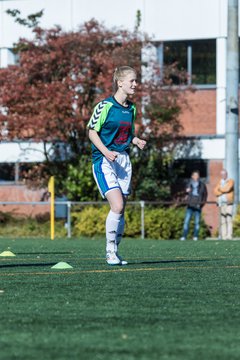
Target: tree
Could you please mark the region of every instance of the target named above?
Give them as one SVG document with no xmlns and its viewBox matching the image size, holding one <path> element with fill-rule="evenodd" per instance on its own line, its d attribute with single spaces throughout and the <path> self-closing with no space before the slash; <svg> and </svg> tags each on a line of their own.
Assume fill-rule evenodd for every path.
<svg viewBox="0 0 240 360">
<path fill-rule="evenodd" d="M 21 12 L 17 9 L 9 9 L 5 12 L 9 15 L 13 17 L 18 24 L 25 26 L 29 28 L 36 28 L 39 24 L 40 20 L 43 15 L 44 11 L 43 9 L 36 13 L 28 15 L 27 18 L 22 18 L 21 16 Z"/>
<path fill-rule="evenodd" d="M 112 74 L 115 67 L 121 65 L 130 65 L 137 69 L 140 74 L 142 64 L 141 59 L 142 40 L 136 31 L 132 33 L 125 30 L 110 30 L 95 20 L 91 20 L 80 26 L 78 32 L 65 32 L 59 27 L 45 31 L 37 26 L 33 29 L 35 36 L 34 40 L 20 39 L 15 49 L 19 57 L 19 64 L 0 70 L 0 105 L 2 109 L 0 116 L 0 122 L 4 131 L 0 132 L 0 136 L 6 139 L 6 123 L 7 125 L 7 140 L 19 139 L 39 141 L 44 143 L 46 162 L 34 167 L 25 174 L 26 178 L 31 185 L 44 186 L 49 175 L 56 175 L 58 192 L 66 194 L 70 199 L 79 200 L 90 198 L 98 199 L 98 194 L 90 172 L 85 170 L 90 168 L 90 148 L 86 130 L 86 126 L 94 106 L 100 100 L 112 93 Z M 149 99 L 144 108 L 145 116 L 148 120 L 142 121 L 141 110 L 138 116 L 137 131 L 142 132 L 149 138 L 149 147 L 145 154 L 136 153 L 134 164 L 136 172 L 134 186 L 134 197 L 145 197 L 152 198 L 147 193 L 155 181 L 161 179 L 166 162 L 172 150 L 173 140 L 180 130 L 178 115 L 181 109 L 179 101 L 181 94 L 171 83 L 169 68 L 165 69 L 164 76 L 159 77 L 159 68 L 155 66 L 152 74 L 152 78 L 142 83 L 135 99 L 138 104 L 138 109 L 142 109 L 142 99 Z M 153 167 L 155 172 L 150 188 L 146 184 L 143 192 L 143 182 L 141 182 L 142 164 L 146 165 L 150 181 L 153 174 Z M 50 151 L 47 145 L 51 144 Z"/>
<path fill-rule="evenodd" d="M 185 84 L 187 79 L 187 73 L 183 71 L 178 71 L 176 63 L 170 66 L 166 66 L 161 70 L 154 60 L 150 64 L 151 71 L 148 70 L 147 80 L 142 83 L 142 92 L 144 107 L 143 113 L 144 121 L 141 127 L 143 132 L 147 134 L 148 144 L 146 150 L 142 153 L 138 151 L 138 156 L 133 157 L 133 166 L 135 175 L 133 179 L 133 194 L 135 199 L 156 200 L 169 200 L 171 196 L 171 188 L 177 178 L 178 173 L 173 171 L 174 153 L 177 144 L 179 144 L 179 137 L 182 127 L 179 121 L 179 116 L 183 108 L 188 106 L 183 89 L 188 89 L 185 87 L 173 86 L 172 75 L 173 73 L 177 75 L 181 84 Z"/>
</svg>

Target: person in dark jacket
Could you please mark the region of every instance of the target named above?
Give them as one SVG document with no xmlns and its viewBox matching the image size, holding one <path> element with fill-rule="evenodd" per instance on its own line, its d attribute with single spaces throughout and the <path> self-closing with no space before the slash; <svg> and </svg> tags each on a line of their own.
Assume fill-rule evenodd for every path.
<svg viewBox="0 0 240 360">
<path fill-rule="evenodd" d="M 187 196 L 187 206 L 184 223 L 183 230 L 183 235 L 180 240 L 184 241 L 187 237 L 189 230 L 189 226 L 192 216 L 194 216 L 194 231 L 193 240 L 196 241 L 198 240 L 200 225 L 201 213 L 202 209 L 205 204 L 207 200 L 208 195 L 206 186 L 200 179 L 200 175 L 199 171 L 194 171 L 191 176 L 190 182 L 187 186 L 186 190 Z"/>
</svg>

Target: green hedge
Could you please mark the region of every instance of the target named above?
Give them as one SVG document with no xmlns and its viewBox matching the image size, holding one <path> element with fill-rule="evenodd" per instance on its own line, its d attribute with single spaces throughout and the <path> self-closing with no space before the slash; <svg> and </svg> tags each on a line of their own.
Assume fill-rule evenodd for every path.
<svg viewBox="0 0 240 360">
<path fill-rule="evenodd" d="M 145 206 L 145 237 L 153 239 L 177 239 L 181 237 L 185 212 L 185 208 L 160 208 Z M 17 218 L 10 214 L 0 212 L 0 237 L 6 236 L 15 237 L 49 237 L 50 233 L 50 227 L 49 214 L 39 216 L 35 219 L 31 218 Z M 72 211 L 72 235 L 79 238 L 84 236 L 91 237 L 105 237 L 105 222 L 109 209 L 108 205 L 101 205 L 99 206 L 84 206 L 78 211 Z M 125 237 L 141 238 L 141 209 L 139 205 L 128 205 L 126 209 L 125 218 L 126 222 L 125 231 Z M 57 220 L 55 223 L 55 231 L 56 237 L 67 237 L 67 232 L 64 226 L 65 220 Z M 200 234 L 200 238 L 204 238 L 210 234 L 206 225 L 202 219 Z M 238 231 L 240 235 L 240 214 L 239 219 L 235 224 L 235 233 Z M 190 237 L 193 231 L 193 224 L 191 224 Z"/>
<path fill-rule="evenodd" d="M 0 237 L 14 237 L 18 238 L 25 237 L 42 237 L 46 238 L 50 237 L 50 222 L 48 213 L 42 215 L 38 215 L 36 218 L 26 217 L 28 218 L 22 217 L 23 218 L 17 217 L 9 213 L 0 212 Z M 67 235 L 67 231 L 64 226 L 66 220 L 56 220 L 55 223 L 55 236 L 59 238 L 66 237 Z"/>
<path fill-rule="evenodd" d="M 177 239 L 181 237 L 185 212 L 185 208 L 176 208 L 172 207 L 168 208 L 158 208 L 145 206 L 145 237 L 155 239 Z M 79 212 L 74 211 L 72 215 L 73 225 L 73 235 L 77 237 L 82 236 L 96 237 L 97 236 L 105 236 L 105 221 L 109 208 L 106 204 L 102 206 L 89 206 L 85 207 Z M 126 207 L 125 218 L 126 222 L 125 231 L 125 237 L 141 237 L 141 211 L 140 206 L 134 206 L 130 205 Z M 205 238 L 210 235 L 209 229 L 202 218 L 200 232 L 200 238 Z M 191 225 L 189 236 L 191 237 L 193 232 L 193 222 Z"/>
<path fill-rule="evenodd" d="M 240 207 L 239 205 L 237 212 L 237 213 L 234 219 L 233 226 L 233 236 L 239 238 L 240 238 Z"/>
</svg>

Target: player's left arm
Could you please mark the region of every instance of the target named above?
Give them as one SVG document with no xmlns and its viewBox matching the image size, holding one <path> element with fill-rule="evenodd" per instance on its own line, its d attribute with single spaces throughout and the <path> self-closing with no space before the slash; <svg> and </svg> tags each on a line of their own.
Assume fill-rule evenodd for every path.
<svg viewBox="0 0 240 360">
<path fill-rule="evenodd" d="M 135 136 L 134 132 L 135 134 L 135 122 L 137 114 L 136 106 L 133 103 L 133 116 L 132 133 L 132 144 L 137 146 L 139 149 L 143 150 L 146 145 L 147 142 L 145 140 L 141 139 L 136 136 Z"/>
</svg>

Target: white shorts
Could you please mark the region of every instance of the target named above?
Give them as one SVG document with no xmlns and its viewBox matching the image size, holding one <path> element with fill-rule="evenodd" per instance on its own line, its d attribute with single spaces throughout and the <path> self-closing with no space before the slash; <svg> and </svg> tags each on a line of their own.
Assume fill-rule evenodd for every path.
<svg viewBox="0 0 240 360">
<path fill-rule="evenodd" d="M 118 153 L 118 155 L 114 162 L 111 162 L 104 157 L 103 156 L 102 160 L 94 164 L 93 165 L 93 172 L 94 178 L 96 182 L 100 192 L 103 198 L 105 198 L 106 194 L 113 189 L 117 188 L 120 189 L 123 195 L 128 196 L 131 191 L 131 185 L 132 167 L 131 162 L 129 156 L 127 152 L 121 152 L 123 153 Z"/>
</svg>

